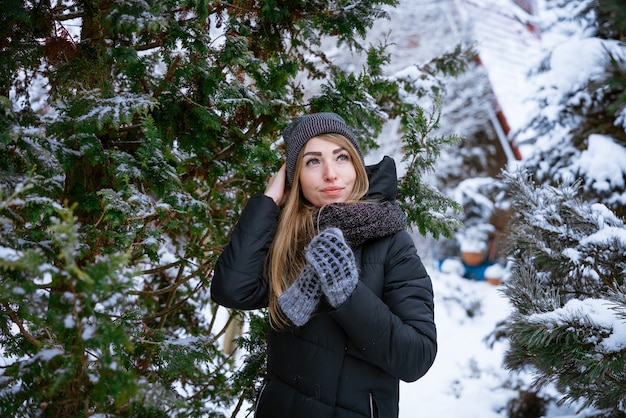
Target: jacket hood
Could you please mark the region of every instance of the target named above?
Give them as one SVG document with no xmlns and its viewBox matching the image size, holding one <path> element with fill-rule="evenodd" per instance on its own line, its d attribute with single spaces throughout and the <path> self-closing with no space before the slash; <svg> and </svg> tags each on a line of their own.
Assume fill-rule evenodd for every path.
<svg viewBox="0 0 626 418">
<path fill-rule="evenodd" d="M 390 156 L 384 156 L 381 161 L 374 165 L 365 166 L 369 181 L 369 189 L 366 198 L 370 200 L 388 201 L 393 202 L 397 198 L 398 182 L 397 173 L 395 161 Z"/>
</svg>

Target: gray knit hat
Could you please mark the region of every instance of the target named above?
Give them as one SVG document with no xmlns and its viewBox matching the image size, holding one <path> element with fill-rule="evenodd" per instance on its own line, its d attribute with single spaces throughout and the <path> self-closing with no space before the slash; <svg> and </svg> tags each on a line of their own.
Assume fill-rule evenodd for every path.
<svg viewBox="0 0 626 418">
<path fill-rule="evenodd" d="M 327 133 L 336 133 L 344 136 L 355 146 L 362 160 L 363 158 L 357 138 L 339 115 L 331 112 L 321 112 L 302 116 L 297 118 L 286 127 L 283 132 L 283 137 L 286 147 L 286 162 L 287 178 L 288 184 L 292 184 L 294 178 L 297 159 L 299 153 L 309 139 Z"/>
</svg>

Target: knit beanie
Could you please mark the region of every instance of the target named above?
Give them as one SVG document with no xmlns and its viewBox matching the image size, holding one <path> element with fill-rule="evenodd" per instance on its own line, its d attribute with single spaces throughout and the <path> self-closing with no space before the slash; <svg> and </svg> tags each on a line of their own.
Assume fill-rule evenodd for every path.
<svg viewBox="0 0 626 418">
<path fill-rule="evenodd" d="M 283 137 L 286 147 L 286 167 L 288 184 L 292 184 L 294 178 L 296 165 L 298 156 L 301 150 L 309 139 L 322 134 L 330 133 L 334 133 L 342 135 L 348 139 L 356 148 L 362 160 L 363 158 L 357 138 L 339 115 L 331 112 L 321 112 L 318 113 L 301 116 L 292 121 L 283 131 Z"/>
</svg>

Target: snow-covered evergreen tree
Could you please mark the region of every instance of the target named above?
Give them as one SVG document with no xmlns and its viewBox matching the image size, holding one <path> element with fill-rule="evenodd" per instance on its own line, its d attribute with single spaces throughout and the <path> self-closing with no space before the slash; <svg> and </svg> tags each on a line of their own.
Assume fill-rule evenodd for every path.
<svg viewBox="0 0 626 418">
<path fill-rule="evenodd" d="M 241 341 L 250 356 L 242 373 L 236 374 L 239 362 L 219 344 L 229 322 L 241 319 L 241 313 L 221 314 L 206 292 L 215 260 L 249 195 L 262 191 L 267 176 L 278 168 L 281 155 L 278 132 L 292 117 L 305 111 L 337 111 L 353 126 L 365 150 L 375 146 L 374 139 L 387 119 L 400 118 L 405 123 L 409 172 L 402 191 L 405 203 L 428 201 L 433 211 L 412 211 L 410 220 L 435 234 L 452 230 L 444 214 L 450 202 L 420 181 L 419 173 L 447 138 L 426 138 L 434 125 L 415 99 L 429 93 L 434 73 L 413 79 L 384 76 L 385 46 L 363 46 L 361 37 L 395 0 L 285 1 L 248 1 L 154 0 L 102 1 L 6 0 L 0 8 L 0 345 L 5 363 L 0 371 L 0 412 L 5 416 L 222 416 L 240 395 L 251 400 L 263 366 L 263 330 L 267 322 L 252 316 L 249 335 Z M 365 66 L 349 71 L 337 67 L 329 54 L 338 43 L 367 57 Z M 312 95 L 305 85 L 313 79 L 320 88 Z"/>
<path fill-rule="evenodd" d="M 586 408 L 585 416 L 610 417 L 626 417 L 626 224 L 626 123 L 626 49 L 620 39 L 626 29 L 626 7 L 622 2 L 611 0 L 589 1 L 569 1 L 547 0 L 542 37 L 553 47 L 530 79 L 536 87 L 537 111 L 529 116 L 529 124 L 515 135 L 516 140 L 526 153 L 523 173 L 507 173 L 505 177 L 513 202 L 514 214 L 510 239 L 511 275 L 504 290 L 514 306 L 509 325 L 510 349 L 506 358 L 507 367 L 517 370 L 528 369 L 535 375 L 535 391 L 551 383 L 561 395 L 561 401 L 572 402 Z M 556 33 L 566 33 L 567 38 L 555 38 Z"/>
<path fill-rule="evenodd" d="M 525 173 L 506 174 L 506 181 L 513 196 L 515 216 L 510 229 L 511 257 L 514 265 L 504 291 L 514 307 L 509 326 L 510 349 L 505 360 L 508 367 L 515 370 L 531 367 L 536 378 L 534 384 L 539 388 L 551 383 L 561 392 L 563 401 L 576 401 L 585 406 L 592 406 L 594 412 L 586 416 L 617 417 L 626 415 L 626 377 L 624 373 L 626 362 L 626 224 L 603 204 L 591 203 L 580 198 L 577 185 L 556 187 L 535 185 Z"/>
<path fill-rule="evenodd" d="M 550 48 L 543 61 L 528 79 L 537 90 L 532 99 L 537 102 L 536 112 L 528 115 L 528 124 L 514 135 L 514 139 L 526 152 L 525 166 L 538 182 L 553 185 L 577 179 L 582 181 L 581 195 L 587 200 L 604 203 L 622 217 L 626 216 L 626 123 L 626 52 L 622 38 L 626 30 L 626 4 L 615 0 L 592 1 L 588 0 L 568 1 L 550 0 L 546 2 L 543 40 Z"/>
</svg>

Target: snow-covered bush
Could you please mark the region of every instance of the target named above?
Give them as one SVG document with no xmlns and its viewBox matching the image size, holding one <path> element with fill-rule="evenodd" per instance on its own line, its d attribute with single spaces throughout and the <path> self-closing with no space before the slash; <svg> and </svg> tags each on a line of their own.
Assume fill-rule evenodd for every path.
<svg viewBox="0 0 626 418">
<path fill-rule="evenodd" d="M 539 183 L 554 185 L 575 180 L 581 180 L 581 198 L 605 204 L 620 216 L 626 216 L 626 128 L 625 120 L 626 102 L 626 51 L 621 34 L 626 30 L 626 4 L 616 0 L 603 0 L 595 2 L 587 0 L 564 2 L 552 0 L 547 2 L 544 43 L 552 46 L 536 70 L 532 71 L 529 81 L 535 88 L 532 98 L 537 104 L 535 111 L 527 114 L 528 122 L 513 136 L 527 158 L 523 164 Z M 551 32 L 552 26 L 561 26 L 559 38 L 555 39 Z M 570 35 L 563 40 L 563 34 Z"/>
<path fill-rule="evenodd" d="M 486 252 L 495 240 L 502 240 L 505 235 L 506 225 L 508 221 L 509 203 L 504 191 L 504 186 L 501 180 L 490 177 L 476 177 L 463 180 L 450 192 L 451 196 L 463 209 L 463 214 L 460 220 L 464 227 L 456 232 L 455 237 L 462 252 Z M 503 222 L 499 219 L 503 216 L 507 217 Z"/>
<path fill-rule="evenodd" d="M 626 412 L 626 377 L 623 372 L 626 361 L 626 224 L 604 205 L 585 201 L 580 198 L 577 185 L 554 187 L 545 185 L 537 186 L 524 173 L 507 174 L 505 179 L 512 195 L 515 214 L 511 226 L 511 250 L 512 270 L 504 289 L 514 308 L 509 324 L 510 349 L 505 359 L 507 367 L 514 370 L 530 368 L 534 376 L 537 389 L 552 383 L 561 393 L 563 401 L 576 401 L 601 411 L 595 416 L 610 417 L 623 416 Z"/>
<path fill-rule="evenodd" d="M 626 362 L 626 299 L 624 283 L 626 276 L 626 230 L 623 222 L 626 211 L 626 131 L 624 124 L 626 57 L 621 37 L 626 29 L 626 5 L 620 0 L 545 0 L 541 14 L 542 42 L 548 48 L 544 59 L 530 75 L 528 81 L 536 90 L 529 96 L 536 104 L 534 111 L 527 114 L 527 123 L 512 136 L 524 155 L 523 172 L 506 175 L 514 217 L 511 227 L 509 254 L 512 268 L 504 290 L 514 307 L 508 326 L 511 347 L 505 362 L 510 369 L 530 371 L 535 377 L 533 392 L 545 389 L 557 390 L 562 402 L 571 402 L 583 409 L 578 416 L 597 417 L 617 417 L 626 415 L 626 380 L 623 373 Z"/>
</svg>

